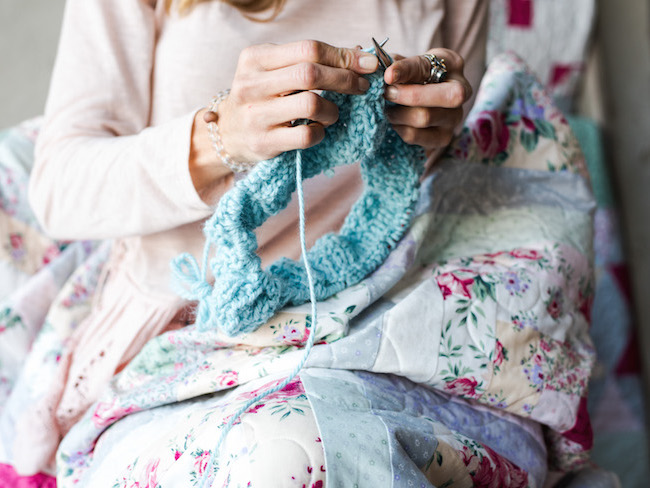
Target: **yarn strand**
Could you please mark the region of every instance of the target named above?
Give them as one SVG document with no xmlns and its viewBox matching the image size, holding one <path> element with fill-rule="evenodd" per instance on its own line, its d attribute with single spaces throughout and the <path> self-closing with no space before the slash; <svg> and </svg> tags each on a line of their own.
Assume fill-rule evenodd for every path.
<svg viewBox="0 0 650 488">
<path fill-rule="evenodd" d="M 298 150 L 295 157 L 296 169 L 296 187 L 299 211 L 299 235 L 302 258 L 307 276 L 311 306 L 311 318 L 306 324 L 306 329 L 309 334 L 300 360 L 288 376 L 279 384 L 260 393 L 245 403 L 231 418 L 221 430 L 216 446 L 210 456 L 208 464 L 204 473 L 200 488 L 208 488 L 207 482 L 214 467 L 214 460 L 218 455 L 227 435 L 232 429 L 236 422 L 247 410 L 266 397 L 283 389 L 296 378 L 304 366 L 314 345 L 317 321 L 317 301 L 311 267 L 307 258 L 305 223 L 305 211 L 302 172 L 302 152 Z"/>
</svg>

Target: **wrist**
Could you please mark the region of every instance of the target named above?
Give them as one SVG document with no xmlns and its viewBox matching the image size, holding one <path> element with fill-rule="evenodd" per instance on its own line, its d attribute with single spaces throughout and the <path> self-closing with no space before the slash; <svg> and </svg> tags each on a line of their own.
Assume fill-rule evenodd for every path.
<svg viewBox="0 0 650 488">
<path fill-rule="evenodd" d="M 198 111 L 195 115 L 193 123 L 188 163 L 191 179 L 198 194 L 206 203 L 210 203 L 210 189 L 217 185 L 216 183 L 231 175 L 232 171 L 217 157 L 211 142 L 204 116 L 209 109 L 205 108 Z"/>
<path fill-rule="evenodd" d="M 230 90 L 228 89 L 220 92 L 213 98 L 208 109 L 204 114 L 204 121 L 206 122 L 212 146 L 217 156 L 225 166 L 235 173 L 240 173 L 250 171 L 255 165 L 256 161 L 240 161 L 233 158 L 228 152 L 225 147 L 222 139 L 221 122 L 222 112 L 218 110 L 222 102 L 228 97 Z"/>
</svg>

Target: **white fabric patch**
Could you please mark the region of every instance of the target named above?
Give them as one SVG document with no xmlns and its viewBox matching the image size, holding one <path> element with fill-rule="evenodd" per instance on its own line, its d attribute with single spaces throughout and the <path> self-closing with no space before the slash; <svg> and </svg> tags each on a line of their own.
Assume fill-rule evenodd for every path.
<svg viewBox="0 0 650 488">
<path fill-rule="evenodd" d="M 437 367 L 441 333 L 442 297 L 440 290 L 432 278 L 423 282 L 386 314 L 384 318 L 381 343 L 379 348 L 378 355 L 372 370 L 378 372 L 399 374 L 417 382 L 427 383 L 434 377 Z"/>
</svg>

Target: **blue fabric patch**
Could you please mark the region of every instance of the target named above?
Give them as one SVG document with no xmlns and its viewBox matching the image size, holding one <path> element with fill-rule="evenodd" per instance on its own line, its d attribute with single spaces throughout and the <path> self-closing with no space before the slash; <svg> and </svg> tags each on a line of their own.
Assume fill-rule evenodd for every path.
<svg viewBox="0 0 650 488">
<path fill-rule="evenodd" d="M 420 469 L 428 465 L 439 443 L 435 432 L 455 431 L 490 447 L 528 473 L 540 487 L 546 476 L 546 449 L 537 442 L 533 435 L 518 425 L 487 410 L 478 410 L 461 401 L 451 401 L 449 397 L 398 376 L 365 372 L 310 368 L 300 373 L 302 381 L 315 413 L 323 441 L 329 487 L 371 486 L 381 488 L 409 486 L 432 487 Z"/>
</svg>

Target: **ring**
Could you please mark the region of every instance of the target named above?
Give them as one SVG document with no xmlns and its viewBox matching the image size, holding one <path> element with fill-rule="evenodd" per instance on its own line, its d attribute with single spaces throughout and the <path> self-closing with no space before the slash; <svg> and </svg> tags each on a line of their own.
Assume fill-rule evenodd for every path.
<svg viewBox="0 0 650 488">
<path fill-rule="evenodd" d="M 421 55 L 429 61 L 430 65 L 430 73 L 428 78 L 423 84 L 439 83 L 445 81 L 447 74 L 447 68 L 444 59 L 439 59 L 433 54 L 426 53 L 426 54 Z"/>
</svg>

